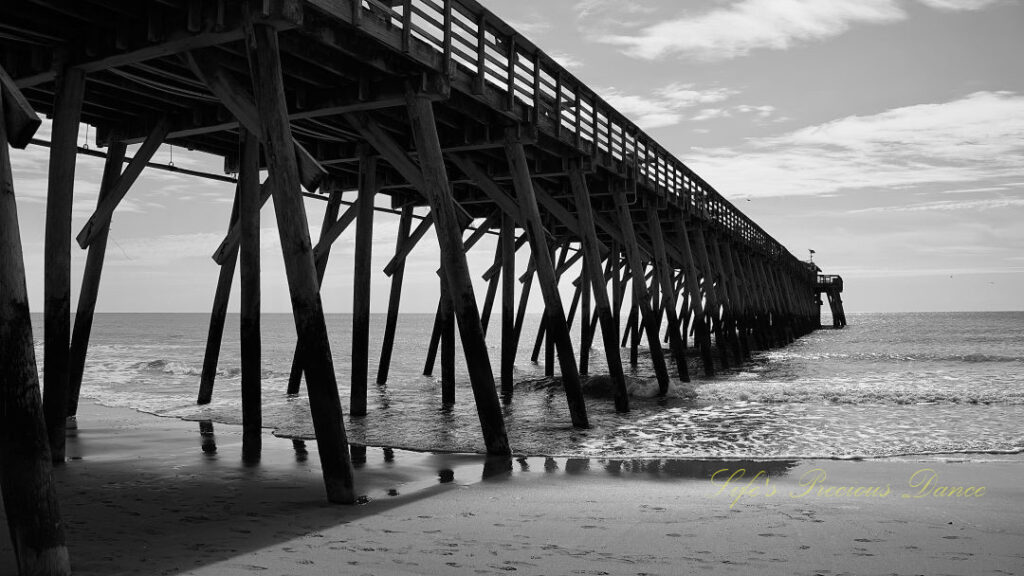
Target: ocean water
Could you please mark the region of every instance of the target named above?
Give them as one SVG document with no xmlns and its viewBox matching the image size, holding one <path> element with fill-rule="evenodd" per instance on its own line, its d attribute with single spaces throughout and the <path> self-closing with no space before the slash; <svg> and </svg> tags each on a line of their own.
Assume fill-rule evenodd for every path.
<svg viewBox="0 0 1024 576">
<path fill-rule="evenodd" d="M 573 429 L 559 382 L 543 378 L 543 366 L 529 362 L 539 317 L 527 318 L 516 366 L 516 388 L 513 401 L 504 408 L 512 450 L 521 455 L 608 457 L 850 458 L 943 453 L 1007 453 L 1024 451 L 1024 312 L 996 313 L 929 313 L 849 314 L 847 329 L 815 331 L 785 348 L 759 352 L 746 364 L 704 379 L 696 358 L 691 360 L 692 383 L 675 382 L 666 398 L 658 398 L 648 353 L 642 348 L 638 368 L 628 371 L 632 403 L 629 414 L 616 414 L 610 398 L 588 397 L 591 429 Z M 205 314 L 100 314 L 96 317 L 81 395 L 107 406 L 129 407 L 162 416 L 240 424 L 238 316 L 228 317 L 213 402 L 205 407 L 195 405 L 209 319 Z M 327 316 L 349 439 L 354 443 L 429 451 L 482 452 L 483 445 L 461 349 L 457 356 L 457 404 L 446 409 L 440 402 L 439 364 L 433 378 L 421 375 L 433 316 L 402 315 L 388 385 L 374 384 L 385 315 L 371 317 L 369 414 L 362 418 L 348 418 L 350 315 Z M 307 396 L 285 394 L 295 338 L 291 316 L 270 314 L 262 317 L 264 425 L 284 437 L 313 437 Z M 497 372 L 500 346 L 500 315 L 491 323 L 491 362 Z M 591 374 L 607 373 L 603 353 L 597 349 L 591 355 Z M 41 316 L 34 315 L 38 356 L 42 354 Z"/>
</svg>

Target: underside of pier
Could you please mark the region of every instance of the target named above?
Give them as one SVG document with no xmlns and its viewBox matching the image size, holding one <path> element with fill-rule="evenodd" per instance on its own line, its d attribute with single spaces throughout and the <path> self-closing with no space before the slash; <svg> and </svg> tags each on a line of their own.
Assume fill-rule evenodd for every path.
<svg viewBox="0 0 1024 576">
<path fill-rule="evenodd" d="M 289 393 L 307 387 L 329 501 L 349 503 L 356 497 L 336 378 L 319 291 L 332 244 L 351 223 L 356 227 L 350 418 L 367 414 L 370 250 L 375 212 L 399 217 L 399 244 L 385 271 L 393 283 L 377 383 L 387 382 L 406 256 L 432 227 L 439 243 L 442 288 L 426 372 L 441 351 L 443 402 L 454 402 L 454 328 L 457 324 L 488 453 L 509 454 L 500 402 L 513 400 L 512 369 L 530 289 L 537 284 L 546 311 L 533 358 L 545 342 L 548 373 L 558 368 L 574 426 L 589 425 L 581 384 L 598 329 L 615 388 L 615 407 L 629 410 L 620 348 L 631 334 L 631 358 L 643 334 L 663 393 L 672 378 L 688 381 L 687 346 L 698 350 L 705 374 L 743 362 L 753 350 L 781 346 L 818 327 L 817 268 L 800 261 L 683 164 L 539 49 L 474 0 L 148 0 L 11 0 L 0 5 L 0 77 L 2 87 L 0 210 L 2 290 L 2 483 L 7 512 L 23 571 L 41 563 L 64 566 L 63 532 L 52 528 L 57 509 L 48 472 L 51 461 L 63 461 L 66 418 L 75 414 L 111 217 L 163 143 L 221 156 L 237 191 L 228 234 L 212 256 L 220 269 L 198 402 L 210 402 L 232 279 L 240 267 L 242 326 L 242 388 L 247 460 L 260 458 L 259 208 L 272 196 L 298 335 Z M 39 396 L 8 150 L 34 144 L 50 146 L 50 160 L 45 239 L 45 399 Z M 93 125 L 107 161 L 98 206 L 74 240 L 89 253 L 73 331 L 70 321 L 71 210 L 79 123 Z M 466 254 L 487 233 L 499 237 L 484 296 L 476 295 Z M 501 358 L 493 370 L 485 338 L 501 287 Z M 321 237 L 311 239 L 304 203 L 308 198 L 327 202 Z M 39 112 L 53 119 L 51 141 L 35 140 Z M 528 244 L 529 271 L 515 278 L 517 252 Z M 558 282 L 572 281 L 576 296 L 564 303 Z M 576 350 L 569 331 L 578 317 L 581 348 Z M 135 157 L 125 158 L 126 146 L 139 143 Z"/>
</svg>

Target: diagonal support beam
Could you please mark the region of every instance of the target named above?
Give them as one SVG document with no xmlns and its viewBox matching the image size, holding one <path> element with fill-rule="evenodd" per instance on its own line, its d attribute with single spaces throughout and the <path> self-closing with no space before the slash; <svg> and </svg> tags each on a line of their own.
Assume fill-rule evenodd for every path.
<svg viewBox="0 0 1024 576">
<path fill-rule="evenodd" d="M 320 297 L 307 220 L 300 190 L 299 173 L 286 107 L 277 31 L 265 24 L 251 22 L 252 15 L 247 13 L 247 43 L 253 72 L 257 103 L 273 187 L 274 205 L 292 304 L 296 331 L 303 346 L 309 401 L 328 500 L 335 503 L 355 503 L 354 479 L 329 340 Z"/>
<path fill-rule="evenodd" d="M 548 332 L 555 344 L 562 375 L 563 388 L 566 394 L 573 425 L 582 428 L 589 427 L 575 355 L 558 286 L 558 279 L 555 272 L 541 219 L 533 184 L 523 144 L 516 139 L 516 131 L 510 128 L 506 133 L 506 151 L 521 212 L 533 254 L 545 307 Z"/>
<path fill-rule="evenodd" d="M 647 217 L 655 253 L 655 264 L 656 286 L 660 284 L 665 304 L 664 308 L 668 317 L 669 344 L 676 365 L 679 378 L 686 383 L 690 381 L 685 354 L 685 344 L 682 340 L 677 312 L 676 293 L 672 277 L 674 270 L 670 267 L 662 228 L 660 215 L 653 203 L 648 203 L 647 208 Z"/>
<path fill-rule="evenodd" d="M 87 222 L 76 238 L 79 245 L 83 249 L 88 247 L 98 235 L 108 228 L 114 211 L 158 149 L 163 143 L 168 130 L 168 124 L 166 119 L 161 119 L 153 128 L 143 144 L 121 175 L 116 183 L 112 186 L 107 195 Z"/>
<path fill-rule="evenodd" d="M 408 256 L 418 243 L 434 224 L 432 213 L 427 215 L 420 222 L 406 240 L 400 243 L 395 255 L 384 268 L 384 272 L 387 276 L 391 277 L 400 269 L 404 268 L 405 262 Z"/>
<path fill-rule="evenodd" d="M 410 92 L 408 96 L 408 109 L 412 131 L 420 161 L 420 177 L 416 178 L 415 170 L 409 172 L 409 182 L 417 182 L 423 187 L 418 189 L 427 199 L 434 217 L 444 273 L 455 312 L 487 452 L 494 455 L 506 455 L 510 453 L 503 415 L 495 387 L 495 383 L 462 239 L 462 225 L 459 220 L 444 163 L 431 99 Z M 403 164 L 416 166 L 391 138 L 373 129 L 372 121 L 358 123 L 367 140 L 396 168 Z M 408 166 L 400 170 L 410 171 Z"/>
<path fill-rule="evenodd" d="M 630 207 L 626 202 L 624 191 L 619 190 L 613 192 L 613 197 L 618 213 L 624 243 L 625 253 L 632 276 L 632 286 L 635 305 L 639 308 L 643 320 L 651 356 L 659 386 L 659 392 L 663 395 L 667 393 L 670 381 L 664 356 L 651 304 L 651 300 L 645 279 L 644 267 L 639 246 L 636 237 Z"/>
<path fill-rule="evenodd" d="M 219 51 L 208 49 L 186 53 L 186 61 L 193 72 L 218 98 L 221 102 L 235 117 L 241 125 L 251 132 L 259 133 L 260 118 L 252 92 L 225 67 Z M 313 192 L 318 188 L 327 171 L 293 138 L 293 143 L 298 164 L 300 181 L 308 191 Z"/>
</svg>

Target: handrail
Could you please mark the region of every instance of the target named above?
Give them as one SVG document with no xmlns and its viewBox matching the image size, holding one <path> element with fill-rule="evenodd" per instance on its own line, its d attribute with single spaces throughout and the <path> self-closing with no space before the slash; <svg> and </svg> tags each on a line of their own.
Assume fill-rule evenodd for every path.
<svg viewBox="0 0 1024 576">
<path fill-rule="evenodd" d="M 632 167 L 638 184 L 676 198 L 686 211 L 727 230 L 746 244 L 763 252 L 770 257 L 797 260 L 792 254 L 703 179 L 539 48 L 475 0 L 343 0 L 364 10 L 363 5 L 388 19 L 389 26 L 401 30 L 402 48 L 408 53 L 412 39 L 420 41 L 442 56 L 446 74 L 455 66 L 475 79 L 476 92 L 482 92 L 485 86 L 506 94 L 506 109 L 511 110 L 517 103 L 532 110 L 531 121 L 552 131 L 557 138 L 566 137 L 579 149 L 624 167 Z M 351 18 L 342 10 L 337 10 L 339 0 L 310 0 L 314 3 L 342 18 Z"/>
</svg>

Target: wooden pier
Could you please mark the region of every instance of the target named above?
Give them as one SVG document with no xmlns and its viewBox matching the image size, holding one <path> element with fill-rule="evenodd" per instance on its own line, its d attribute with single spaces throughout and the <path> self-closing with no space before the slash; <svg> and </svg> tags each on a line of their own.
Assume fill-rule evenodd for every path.
<svg viewBox="0 0 1024 576">
<path fill-rule="evenodd" d="M 68 563 L 48 466 L 63 461 L 66 419 L 75 412 L 111 218 L 161 144 L 221 155 L 237 191 L 226 240 L 213 252 L 219 271 L 198 401 L 211 401 L 228 297 L 237 265 L 242 283 L 242 388 L 247 460 L 258 459 L 260 418 L 259 209 L 272 195 L 298 335 L 289 392 L 307 388 L 329 501 L 349 503 L 355 499 L 353 475 L 319 288 L 334 240 L 354 222 L 356 238 L 352 371 L 341 379 L 350 386 L 350 417 L 367 415 L 370 250 L 376 211 L 400 217 L 399 245 L 385 272 L 393 281 L 377 384 L 386 383 L 407 256 L 432 226 L 440 247 L 441 297 L 427 364 L 429 373 L 440 348 L 443 401 L 454 402 L 455 325 L 461 340 L 486 449 L 496 455 L 510 454 L 500 403 L 513 401 L 512 368 L 532 285 L 538 285 L 545 312 L 535 358 L 543 345 L 548 373 L 559 373 L 574 426 L 589 425 L 582 385 L 591 347 L 599 345 L 607 357 L 618 410 L 628 410 L 620 334 L 634 363 L 641 338 L 645 338 L 662 393 L 674 377 L 688 381 L 687 348 L 697 348 L 704 374 L 743 362 L 753 350 L 782 346 L 819 326 L 817 268 L 800 261 L 686 166 L 537 47 L 474 0 L 9 0 L 0 4 L 0 76 L 2 80 L 0 227 L 0 349 L 1 453 L 0 479 L 22 571 L 59 574 Z M 45 237 L 45 398 L 39 398 L 8 150 L 32 144 L 38 112 L 53 119 Z M 74 329 L 70 325 L 72 206 L 79 122 L 93 126 L 107 162 L 97 210 L 73 239 L 88 255 Z M 482 300 L 476 292 L 465 253 L 489 232 L 500 237 Z M 304 207 L 306 198 L 328 203 L 322 233 L 313 244 Z M 500 286 L 501 321 L 488 334 L 501 340 L 501 358 L 491 360 L 485 341 Z M 564 302 L 558 284 L 572 281 L 576 293 L 571 303 Z M 842 318 L 838 291 L 826 290 L 835 317 Z M 576 349 L 569 332 L 578 317 L 582 351 Z M 530 261 L 526 275 L 515 279 L 516 258 Z M 143 143 L 132 159 L 124 158 L 127 144 Z M 565 276 L 579 262 L 578 278 Z"/>
</svg>

